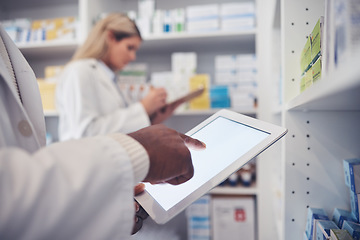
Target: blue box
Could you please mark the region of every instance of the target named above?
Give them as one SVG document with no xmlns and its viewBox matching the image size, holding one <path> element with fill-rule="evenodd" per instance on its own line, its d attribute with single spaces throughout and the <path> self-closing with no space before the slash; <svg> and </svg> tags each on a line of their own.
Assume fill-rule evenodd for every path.
<svg viewBox="0 0 360 240">
<path fill-rule="evenodd" d="M 359 240 L 360 238 L 360 224 L 349 221 L 347 221 L 345 220 L 343 224 L 342 230 L 343 229 L 347 230 L 350 234 L 355 240 Z"/>
<path fill-rule="evenodd" d="M 339 228 L 334 221 L 328 220 L 318 220 L 316 224 L 316 231 L 313 239 L 320 240 L 326 240 L 330 238 L 330 229 L 339 229 Z"/>
<path fill-rule="evenodd" d="M 314 220 L 318 219 L 321 220 L 329 220 L 329 219 L 324 209 L 320 208 L 308 208 L 307 220 L 306 227 L 306 234 L 308 238 L 308 239 L 312 239 L 313 232 L 314 226 Z"/>
<path fill-rule="evenodd" d="M 230 98 L 229 93 L 228 86 L 222 85 L 218 85 L 216 86 L 212 86 L 210 89 L 210 94 L 211 108 L 229 108 L 230 106 Z"/>
<path fill-rule="evenodd" d="M 339 228 L 343 228 L 342 227 L 344 220 L 352 221 L 353 222 L 357 222 L 356 218 L 355 217 L 353 213 L 352 215 L 352 212 L 345 210 L 337 208 L 335 208 L 333 214 L 332 220 L 336 223 Z"/>
<path fill-rule="evenodd" d="M 350 190 L 350 201 L 351 211 L 357 222 L 359 222 L 359 210 L 358 199 L 357 194 Z"/>
<path fill-rule="evenodd" d="M 344 174 L 345 178 L 345 183 L 352 191 L 356 193 L 360 193 L 360 159 L 346 159 L 344 160 L 343 161 Z"/>
</svg>

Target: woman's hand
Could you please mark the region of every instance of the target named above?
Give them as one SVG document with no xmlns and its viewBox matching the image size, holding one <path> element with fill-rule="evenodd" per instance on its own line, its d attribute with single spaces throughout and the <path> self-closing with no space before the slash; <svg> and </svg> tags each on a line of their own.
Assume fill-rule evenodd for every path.
<svg viewBox="0 0 360 240">
<path fill-rule="evenodd" d="M 173 102 L 175 103 L 167 104 L 165 106 L 158 110 L 153 113 L 150 117 L 151 124 L 153 125 L 161 123 L 167 119 L 171 116 L 172 116 L 177 107 L 183 103 L 181 102 Z"/>
<path fill-rule="evenodd" d="M 166 90 L 163 88 L 152 88 L 154 87 L 150 88 L 149 92 L 141 101 L 148 115 L 150 116 L 160 109 L 166 105 L 166 101 L 167 95 Z"/>
<path fill-rule="evenodd" d="M 134 200 L 135 208 L 134 224 L 133 227 L 132 234 L 134 234 L 136 233 L 142 228 L 143 222 L 148 216 L 148 215 L 144 209 L 135 201 Z M 137 184 L 134 189 L 134 194 L 135 196 L 140 194 L 144 191 L 145 187 L 146 186 L 143 183 Z"/>
</svg>

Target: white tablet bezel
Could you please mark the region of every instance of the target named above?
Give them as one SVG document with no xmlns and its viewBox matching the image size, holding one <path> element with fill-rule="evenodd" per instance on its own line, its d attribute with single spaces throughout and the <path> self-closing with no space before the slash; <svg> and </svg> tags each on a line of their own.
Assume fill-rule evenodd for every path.
<svg viewBox="0 0 360 240">
<path fill-rule="evenodd" d="M 223 170 L 207 182 L 191 193 L 185 198 L 168 210 L 164 210 L 158 203 L 146 190 L 141 194 L 135 197 L 136 201 L 141 205 L 154 221 L 160 224 L 164 224 L 206 193 L 218 185 L 233 173 L 239 169 L 249 161 L 255 157 L 286 134 L 287 130 L 286 128 L 271 124 L 245 115 L 228 110 L 222 109 L 217 112 L 185 134 L 190 136 L 210 123 L 215 119 L 219 117 L 223 117 L 265 132 L 270 134 L 262 141 Z"/>
</svg>

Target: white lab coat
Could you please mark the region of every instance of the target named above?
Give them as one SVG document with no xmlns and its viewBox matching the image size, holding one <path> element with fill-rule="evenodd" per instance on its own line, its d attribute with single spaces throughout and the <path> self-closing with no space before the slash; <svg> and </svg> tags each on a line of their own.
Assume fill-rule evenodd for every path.
<svg viewBox="0 0 360 240">
<path fill-rule="evenodd" d="M 56 101 L 59 114 L 59 136 L 60 140 L 65 140 L 90 136 L 113 133 L 115 132 L 128 133 L 150 125 L 150 120 L 143 106 L 140 102 L 134 103 L 127 106 L 126 99 L 123 98 L 116 86 L 113 79 L 115 77 L 114 73 L 101 62 L 95 59 L 83 59 L 69 63 L 64 70 L 58 79 L 58 83 L 56 95 Z"/>
<path fill-rule="evenodd" d="M 121 145 L 112 138 L 104 136 L 58 143 L 45 147 L 45 127 L 39 92 L 33 72 L 20 52 L 8 36 L 0 23 L 0 34 L 7 48 L 18 83 L 23 103 L 21 103 L 4 62 L 0 56 L 0 234 L 0 239 L 24 239 L 28 240 L 57 239 L 92 239 L 97 240 L 112 239 L 126 239 L 130 237 L 134 214 L 133 187 L 135 183 L 145 177 L 146 171 L 139 174 L 129 153 L 129 146 L 147 156 L 144 149 L 136 142 L 127 136 L 121 135 L 126 141 Z"/>
</svg>

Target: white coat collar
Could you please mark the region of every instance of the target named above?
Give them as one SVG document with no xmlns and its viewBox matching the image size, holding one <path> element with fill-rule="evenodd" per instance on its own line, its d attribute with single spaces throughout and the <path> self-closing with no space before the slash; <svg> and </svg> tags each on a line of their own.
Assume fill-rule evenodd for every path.
<svg viewBox="0 0 360 240">
<path fill-rule="evenodd" d="M 115 82 L 116 74 L 101 60 L 97 60 L 98 64 L 102 69 L 108 77 L 108 78 L 114 80 Z"/>
<path fill-rule="evenodd" d="M 45 145 L 45 121 L 44 121 L 42 105 L 39 90 L 34 73 L 26 60 L 19 50 L 7 34 L 4 28 L 0 25 L 0 34 L 6 47 L 10 59 L 13 64 L 14 73 L 16 77 L 21 96 L 23 103 L 21 103 L 19 97 L 16 95 L 18 94 L 12 86 L 13 85 L 12 80 L 9 75 L 7 71 L 1 71 L 0 73 L 5 77 L 3 77 L 6 83 L 11 90 L 12 94 L 23 113 L 25 118 L 28 118 L 34 134 L 36 135 L 36 140 L 39 145 Z M 1 58 L 0 64 L 5 66 L 4 62 Z"/>
</svg>

